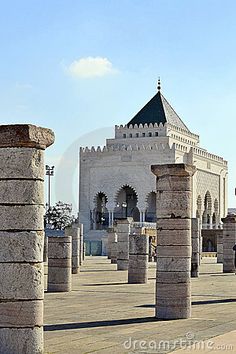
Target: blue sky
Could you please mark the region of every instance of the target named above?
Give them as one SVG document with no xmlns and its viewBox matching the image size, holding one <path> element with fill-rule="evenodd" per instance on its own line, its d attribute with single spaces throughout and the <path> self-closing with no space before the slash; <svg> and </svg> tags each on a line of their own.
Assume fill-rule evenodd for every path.
<svg viewBox="0 0 236 354">
<path fill-rule="evenodd" d="M 30 0 L 12 1 L 0 1 L 0 42 L 1 54 L 0 77 L 0 116 L 2 124 L 17 123 L 30 123 L 52 128 L 56 135 L 56 142 L 46 153 L 46 162 L 55 165 L 54 189 L 53 196 L 54 201 L 61 199 L 76 205 L 77 199 L 76 151 L 78 145 L 91 145 L 102 144 L 107 134 L 112 135 L 112 129 L 114 125 L 128 122 L 137 111 L 155 94 L 157 78 L 161 76 L 163 93 L 192 132 L 200 134 L 201 145 L 211 152 L 222 156 L 229 161 L 229 207 L 235 207 L 235 198 L 234 194 L 236 167 L 235 146 L 236 118 L 236 2 L 232 0 L 73 0 Z M 88 73 L 87 77 L 81 76 L 81 70 Z"/>
</svg>

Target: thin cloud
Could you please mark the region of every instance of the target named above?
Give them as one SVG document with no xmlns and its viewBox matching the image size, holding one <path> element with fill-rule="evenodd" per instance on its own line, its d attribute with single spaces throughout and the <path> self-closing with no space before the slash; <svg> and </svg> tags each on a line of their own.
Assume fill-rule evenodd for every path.
<svg viewBox="0 0 236 354">
<path fill-rule="evenodd" d="M 85 78 L 101 77 L 116 73 L 117 73 L 117 71 L 113 66 L 111 62 L 106 58 L 100 57 L 88 57 L 84 58 L 81 58 L 72 62 L 67 69 L 68 69 L 69 74 L 77 78 Z"/>
<path fill-rule="evenodd" d="M 32 89 L 32 85 L 30 83 L 16 82 L 15 84 L 15 88 L 20 89 Z"/>
</svg>

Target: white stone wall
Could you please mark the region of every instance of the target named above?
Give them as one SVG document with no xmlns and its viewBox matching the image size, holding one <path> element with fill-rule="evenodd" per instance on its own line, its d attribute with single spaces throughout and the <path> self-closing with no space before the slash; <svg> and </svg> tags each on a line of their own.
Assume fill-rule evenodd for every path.
<svg viewBox="0 0 236 354">
<path fill-rule="evenodd" d="M 107 144 L 102 150 L 101 148 L 81 149 L 80 154 L 80 194 L 79 198 L 80 210 L 80 222 L 84 224 L 85 234 L 90 228 L 90 213 L 95 207 L 95 202 L 96 196 L 99 192 L 103 192 L 106 196 L 108 200 L 106 207 L 111 211 L 115 208 L 117 194 L 122 187 L 127 185 L 134 189 L 138 197 L 138 202 L 137 206 L 140 211 L 145 211 L 147 206 L 146 200 L 149 193 L 156 190 L 155 181 L 155 176 L 151 173 L 151 164 L 179 163 L 187 163 L 196 165 L 197 171 L 193 179 L 193 193 L 192 216 L 196 218 L 197 204 L 197 198 L 200 194 L 204 205 L 204 198 L 207 191 L 210 193 L 213 203 L 216 198 L 219 202 L 219 217 L 224 217 L 227 209 L 227 163 L 220 157 L 210 154 L 205 150 L 197 146 L 199 137 L 189 132 L 182 132 L 179 129 L 171 129 L 169 125 L 158 127 L 145 127 L 138 128 L 116 127 L 116 139 L 107 139 Z M 168 136 L 162 136 L 142 137 L 143 131 L 158 130 L 165 133 Z M 123 138 L 123 133 L 128 130 L 134 133 L 140 132 L 140 138 L 131 137 Z M 225 177 L 225 187 L 222 186 Z M 183 137 L 180 139 L 181 132 Z"/>
</svg>

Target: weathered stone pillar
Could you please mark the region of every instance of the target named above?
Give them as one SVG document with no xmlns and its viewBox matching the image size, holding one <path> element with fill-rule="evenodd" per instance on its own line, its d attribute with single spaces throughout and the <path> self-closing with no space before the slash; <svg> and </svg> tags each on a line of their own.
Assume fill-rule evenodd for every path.
<svg viewBox="0 0 236 354">
<path fill-rule="evenodd" d="M 44 238 L 44 250 L 43 254 L 44 270 L 44 288 L 45 292 L 47 290 L 48 278 L 48 238 L 46 235 Z"/>
<path fill-rule="evenodd" d="M 50 236 L 48 242 L 48 291 L 55 292 L 67 292 L 71 291 L 71 282 L 72 278 L 71 271 L 72 243 L 72 236 L 66 236 L 65 237 L 59 236 Z"/>
<path fill-rule="evenodd" d="M 112 245 L 111 247 L 114 237 L 114 228 L 110 227 L 107 230 L 107 255 L 108 259 L 111 259 L 111 249 Z"/>
<path fill-rule="evenodd" d="M 226 273 L 234 273 L 235 271 L 235 267 L 234 262 L 235 252 L 233 251 L 233 247 L 236 243 L 236 215 L 234 214 L 228 214 L 226 218 L 222 218 L 223 224 L 223 272 Z"/>
<path fill-rule="evenodd" d="M 129 254 L 128 277 L 128 283 L 146 283 L 148 278 L 148 257 L 149 243 L 148 236 L 140 234 L 141 235 L 129 235 Z"/>
<path fill-rule="evenodd" d="M 117 262 L 117 232 L 116 234 L 114 227 L 112 230 L 114 231 L 109 231 L 110 239 L 111 240 L 110 247 L 110 256 L 111 262 L 112 264 L 116 264 Z"/>
<path fill-rule="evenodd" d="M 156 297 L 156 317 L 160 319 L 178 319 L 191 317 L 191 299 L 190 280 L 191 258 L 191 203 L 192 199 L 191 182 L 191 178 L 195 171 L 195 167 L 185 164 L 169 164 L 165 165 L 156 165 L 152 166 L 152 171 L 157 177 L 157 260 Z"/>
<path fill-rule="evenodd" d="M 152 239 L 153 238 L 149 237 L 149 253 L 148 251 L 149 254 L 148 261 L 151 262 L 153 261 L 152 250 Z"/>
<path fill-rule="evenodd" d="M 202 258 L 203 244 L 202 229 L 202 221 L 200 217 L 199 220 L 199 230 L 200 228 L 199 237 L 199 267 L 201 264 Z"/>
<path fill-rule="evenodd" d="M 30 354 L 43 353 L 43 308 L 44 286 L 43 254 L 44 244 L 44 224 L 43 220 L 44 210 L 44 149 L 54 143 L 54 135 L 51 130 L 31 125 L 24 124 L 20 125 L 0 125 L 0 213 L 1 217 L 0 228 L 0 354 L 14 354 L 19 353 Z"/>
<path fill-rule="evenodd" d="M 199 261 L 200 241 L 200 223 L 198 218 L 192 218 L 191 223 L 192 250 L 191 265 L 191 277 L 198 277 L 199 275 Z"/>
<path fill-rule="evenodd" d="M 75 226 L 77 225 L 76 224 L 71 227 L 66 228 L 65 231 L 65 236 L 71 236 L 72 238 L 72 274 L 78 274 L 80 265 L 79 266 L 80 254 L 80 228 Z"/>
<path fill-rule="evenodd" d="M 217 258 L 217 263 L 223 263 L 223 229 L 217 229 Z"/>
<path fill-rule="evenodd" d="M 121 219 L 116 221 L 117 239 L 117 270 L 128 270 L 129 252 L 129 242 L 130 226 L 131 218 L 126 218 L 128 219 Z"/>
<path fill-rule="evenodd" d="M 102 245 L 102 256 L 107 256 L 108 254 L 108 236 L 106 232 L 105 232 L 101 239 Z"/>
<path fill-rule="evenodd" d="M 80 265 L 82 265 L 84 260 L 85 255 L 84 252 L 84 243 L 83 228 L 83 224 L 79 224 L 80 232 Z"/>
</svg>

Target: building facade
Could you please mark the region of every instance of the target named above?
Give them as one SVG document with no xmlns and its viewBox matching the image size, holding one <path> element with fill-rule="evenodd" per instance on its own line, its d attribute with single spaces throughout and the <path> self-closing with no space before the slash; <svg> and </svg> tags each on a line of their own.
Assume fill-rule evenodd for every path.
<svg viewBox="0 0 236 354">
<path fill-rule="evenodd" d="M 219 227 L 221 218 L 227 214 L 227 162 L 223 158 L 210 153 L 199 146 L 199 136 L 191 132 L 177 114 L 162 94 L 159 83 L 157 94 L 125 125 L 115 126 L 115 138 L 107 139 L 105 147 L 80 148 L 79 211 L 80 223 L 84 223 L 84 231 L 88 238 L 92 238 L 103 230 L 112 225 L 115 218 L 132 217 L 137 222 L 156 222 L 156 194 L 155 177 L 151 171 L 151 165 L 155 164 L 178 163 L 186 163 L 195 165 L 197 170 L 192 180 L 193 188 L 192 216 L 200 218 L 203 226 L 209 228 Z"/>
</svg>

